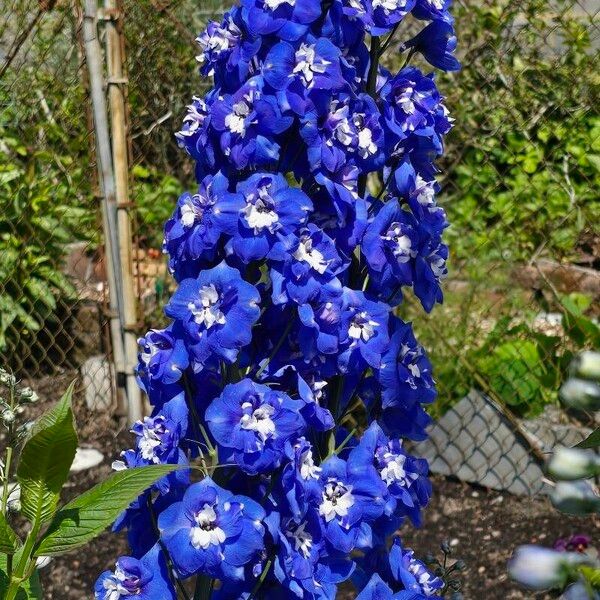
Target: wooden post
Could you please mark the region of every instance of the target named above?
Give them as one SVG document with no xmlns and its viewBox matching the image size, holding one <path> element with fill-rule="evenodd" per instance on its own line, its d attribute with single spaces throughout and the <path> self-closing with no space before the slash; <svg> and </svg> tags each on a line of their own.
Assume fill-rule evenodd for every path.
<svg viewBox="0 0 600 600">
<path fill-rule="evenodd" d="M 123 67 L 124 60 L 122 38 L 122 12 L 118 11 L 115 0 L 104 0 L 106 23 L 106 55 L 108 66 L 108 96 L 109 100 L 113 165 L 117 206 L 118 233 L 123 299 L 123 323 L 124 357 L 129 421 L 133 422 L 142 418 L 142 396 L 135 377 L 135 368 L 137 364 L 137 341 L 136 330 L 138 318 L 136 297 L 134 284 L 132 248 L 132 232 L 128 183 L 129 173 L 126 116 L 127 81 Z"/>
<path fill-rule="evenodd" d="M 83 29 L 86 60 L 89 75 L 90 93 L 93 111 L 98 173 L 102 195 L 102 210 L 107 278 L 109 290 L 110 325 L 114 362 L 116 374 L 125 372 L 124 349 L 122 331 L 122 294 L 120 282 L 120 259 L 118 249 L 118 238 L 116 200 L 116 193 L 112 162 L 104 87 L 101 51 L 97 33 L 97 0 L 85 0 L 83 20 Z"/>
</svg>

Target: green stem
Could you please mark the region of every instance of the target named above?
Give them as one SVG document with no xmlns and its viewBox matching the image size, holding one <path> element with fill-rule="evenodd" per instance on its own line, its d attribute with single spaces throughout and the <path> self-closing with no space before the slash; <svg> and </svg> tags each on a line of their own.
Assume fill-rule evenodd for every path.
<svg viewBox="0 0 600 600">
<path fill-rule="evenodd" d="M 7 513 L 8 504 L 9 486 L 9 477 L 13 453 L 13 447 L 9 445 L 6 449 L 6 455 L 5 462 L 3 487 L 2 502 L 2 512 L 6 517 Z M 9 431 L 9 439 L 11 437 Z"/>
<path fill-rule="evenodd" d="M 34 522 L 22 548 L 17 553 L 18 558 L 16 567 L 10 577 L 10 582 L 4 600 L 15 600 L 22 584 L 29 577 L 35 566 L 35 560 L 31 557 L 40 529 L 40 524 Z"/>
<path fill-rule="evenodd" d="M 264 371 L 271 361 L 275 356 L 281 347 L 288 335 L 294 322 L 294 319 L 290 318 L 282 335 L 273 349 L 270 355 L 263 365 L 260 367 L 255 376 L 255 379 L 258 379 L 259 377 Z"/>
<path fill-rule="evenodd" d="M 267 562 L 264 568 L 258 581 L 254 587 L 248 600 L 254 600 L 257 592 L 266 578 L 267 575 L 271 567 L 273 559 L 271 557 Z"/>
<path fill-rule="evenodd" d="M 203 575 L 197 577 L 194 593 L 193 600 L 209 600 L 214 586 L 214 580 L 213 578 Z"/>
</svg>

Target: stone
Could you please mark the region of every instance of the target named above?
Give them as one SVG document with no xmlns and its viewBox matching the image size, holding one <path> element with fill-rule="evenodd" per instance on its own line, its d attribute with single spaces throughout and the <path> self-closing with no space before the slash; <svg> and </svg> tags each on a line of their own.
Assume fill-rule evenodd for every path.
<svg viewBox="0 0 600 600">
<path fill-rule="evenodd" d="M 78 472 L 90 469 L 102 463 L 104 459 L 104 454 L 93 448 L 77 448 L 75 457 L 70 468 L 70 472 Z"/>
<path fill-rule="evenodd" d="M 106 355 L 97 355 L 89 358 L 83 363 L 80 370 L 85 393 L 85 402 L 89 410 L 96 412 L 105 412 L 111 410 L 113 404 L 113 400 L 116 396 L 114 370 L 112 365 L 107 359 Z"/>
</svg>

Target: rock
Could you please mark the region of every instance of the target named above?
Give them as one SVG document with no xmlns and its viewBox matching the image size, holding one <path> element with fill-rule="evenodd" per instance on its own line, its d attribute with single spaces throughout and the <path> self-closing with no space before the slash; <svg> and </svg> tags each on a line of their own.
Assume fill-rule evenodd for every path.
<svg viewBox="0 0 600 600">
<path fill-rule="evenodd" d="M 114 385 L 115 380 L 113 367 L 104 355 L 97 355 L 91 357 L 85 361 L 81 367 L 81 373 L 82 381 L 85 391 L 85 399 L 86 405 L 91 411 L 102 412 L 110 410 L 113 404 L 113 400 L 116 396 L 116 391 Z"/>
<path fill-rule="evenodd" d="M 77 448 L 75 457 L 70 469 L 71 472 L 78 472 L 92 468 L 102 463 L 104 459 L 104 455 L 94 448 Z"/>
</svg>

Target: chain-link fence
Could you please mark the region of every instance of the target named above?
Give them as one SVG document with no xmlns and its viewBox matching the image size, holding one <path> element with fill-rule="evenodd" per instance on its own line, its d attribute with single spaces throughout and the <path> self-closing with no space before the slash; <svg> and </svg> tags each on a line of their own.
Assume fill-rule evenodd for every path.
<svg viewBox="0 0 600 600">
<path fill-rule="evenodd" d="M 597 68 L 600 44 L 600 8 L 595 0 L 456 0 L 455 13 L 463 70 L 438 82 L 456 122 L 442 166 L 440 199 L 452 224 L 448 236 L 452 258 L 444 305 L 426 317 L 407 299 L 400 315 L 414 321 L 416 332 L 433 359 L 440 398 L 431 411 L 439 420 L 432 444 L 422 451 L 435 463 L 463 433 L 463 425 L 450 427 L 458 413 L 466 424 L 482 407 L 471 402 L 476 397 L 503 420 L 469 433 L 474 443 L 460 446 L 460 457 L 439 470 L 490 485 L 490 481 L 508 481 L 503 471 L 522 467 L 498 467 L 497 449 L 477 453 L 477 466 L 464 467 L 487 438 L 496 438 L 502 455 L 507 440 L 517 439 L 534 462 L 548 448 L 539 427 L 587 427 L 587 415 L 568 415 L 557 407 L 557 392 L 574 352 L 600 344 L 597 323 L 600 288 L 600 235 L 598 230 L 600 175 L 600 78 Z M 0 151 L 0 361 L 33 379 L 62 370 L 80 369 L 90 358 L 103 375 L 89 380 L 106 386 L 106 357 L 110 355 L 103 244 L 87 78 L 79 2 L 29 2 L 1 0 L 0 42 L 1 94 Z M 161 322 L 160 308 L 172 286 L 161 251 L 162 227 L 181 191 L 193 186 L 193 166 L 178 148 L 173 133 L 178 129 L 187 104 L 208 86 L 197 74 L 195 37 L 210 18 L 223 12 L 222 3 L 185 0 L 124 0 L 115 16 L 123 33 L 127 81 L 130 182 L 129 210 L 134 222 L 133 251 L 140 332 Z"/>
</svg>

